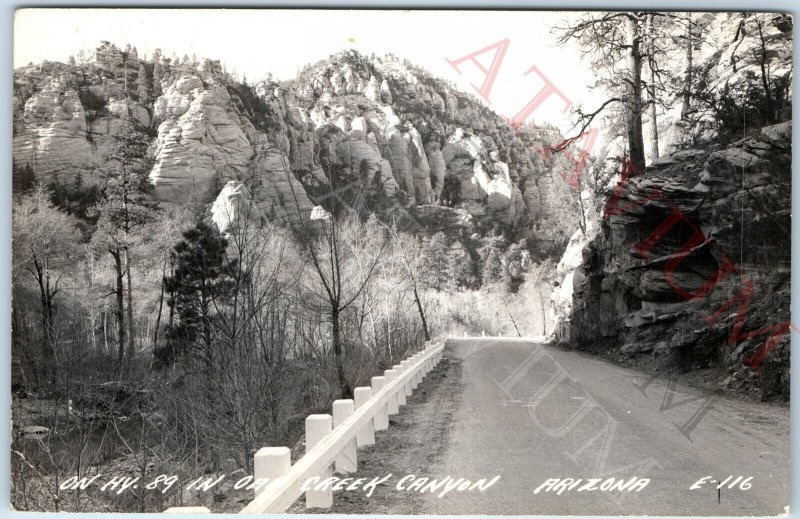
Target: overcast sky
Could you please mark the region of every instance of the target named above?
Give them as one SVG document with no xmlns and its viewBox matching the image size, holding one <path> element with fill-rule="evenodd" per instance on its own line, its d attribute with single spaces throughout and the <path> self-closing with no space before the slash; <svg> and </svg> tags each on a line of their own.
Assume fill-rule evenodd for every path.
<svg viewBox="0 0 800 519">
<path fill-rule="evenodd" d="M 587 89 L 593 78 L 588 66 L 581 62 L 576 47 L 556 47 L 550 28 L 573 14 L 562 12 L 410 11 L 187 9 L 28 9 L 18 11 L 15 19 L 14 67 L 47 60 L 63 61 L 82 50 L 91 51 L 104 39 L 123 47 L 129 43 L 137 48 L 140 58 L 159 47 L 166 56 L 187 54 L 221 60 L 227 67 L 254 82 L 269 72 L 279 79 L 291 79 L 304 64 L 317 61 L 346 48 L 354 48 L 363 53 L 393 53 L 423 67 L 437 76 L 451 80 L 462 90 L 477 93 L 471 85 L 482 86 L 486 74 L 468 60 L 459 65 L 461 75 L 446 61 L 457 59 L 505 39 L 510 41 L 489 96 L 489 104 L 498 113 L 508 116 L 516 115 L 545 85 L 536 73 L 524 74 L 534 65 L 573 103 L 594 107 L 602 98 Z M 536 123 L 549 122 L 566 131 L 571 127 L 564 101 L 553 94 L 530 116 Z M 487 69 L 491 65 L 495 49 L 477 57 Z"/>
</svg>

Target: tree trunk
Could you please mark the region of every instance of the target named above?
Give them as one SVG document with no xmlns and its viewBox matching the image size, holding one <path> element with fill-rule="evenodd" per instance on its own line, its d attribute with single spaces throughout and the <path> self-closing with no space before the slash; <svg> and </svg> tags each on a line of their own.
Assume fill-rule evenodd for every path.
<svg viewBox="0 0 800 519">
<path fill-rule="evenodd" d="M 629 38 L 629 45 L 627 61 L 628 67 L 628 81 L 627 128 L 630 159 L 632 163 L 639 171 L 643 171 L 645 167 L 645 158 L 642 128 L 642 97 L 641 74 L 642 65 L 641 46 L 641 38 L 639 21 L 631 17 L 627 19 Z"/>
<path fill-rule="evenodd" d="M 53 376 L 56 366 L 56 362 L 53 327 L 53 298 L 50 286 L 49 274 L 47 270 L 46 263 L 41 264 L 38 259 L 34 256 L 34 267 L 36 271 L 36 277 L 40 291 L 40 298 L 42 321 L 41 365 L 37 369 L 37 376 L 41 377 L 40 382 L 45 382 L 52 385 L 55 381 Z"/>
<path fill-rule="evenodd" d="M 657 122 L 656 75 L 655 69 L 656 65 L 654 56 L 655 48 L 654 35 L 655 37 L 654 19 L 654 15 L 651 14 L 648 22 L 649 50 L 649 81 L 648 96 L 650 116 L 650 147 L 651 161 L 659 158 L 659 140 Z"/>
<path fill-rule="evenodd" d="M 584 236 L 586 235 L 586 212 L 582 196 L 582 183 L 580 177 L 578 180 L 578 187 L 577 198 L 579 203 L 580 213 L 579 226 L 581 231 Z"/>
<path fill-rule="evenodd" d="M 174 310 L 175 292 L 173 287 L 173 283 L 170 283 L 169 293 L 169 297 L 171 304 L 169 304 L 169 311 L 168 328 L 171 329 L 174 325 Z M 175 272 L 174 269 L 174 255 L 170 254 L 170 279 L 174 279 Z"/>
<path fill-rule="evenodd" d="M 413 293 L 418 310 L 422 323 L 425 339 L 426 341 L 430 341 L 430 337 L 427 322 L 418 292 L 417 287 L 415 282 L 413 288 Z"/>
<path fill-rule="evenodd" d="M 655 93 L 655 86 L 653 85 L 650 89 L 650 146 L 651 160 L 659 159 L 659 138 L 657 124 L 657 111 Z M 654 80 L 652 70 L 651 72 L 651 81 Z"/>
<path fill-rule="evenodd" d="M 116 312 L 118 331 L 118 338 L 117 369 L 121 374 L 125 351 L 125 322 L 124 311 L 124 285 L 123 287 L 124 273 L 121 252 L 116 248 L 109 250 L 114 260 L 116 279 L 116 287 L 115 291 L 116 299 Z"/>
<path fill-rule="evenodd" d="M 155 351 L 158 345 L 158 341 L 160 324 L 163 308 L 165 282 L 166 270 L 167 259 L 165 257 L 164 263 L 162 269 L 162 278 L 161 282 L 159 300 L 157 316 L 153 336 L 153 351 Z"/>
<path fill-rule="evenodd" d="M 764 103 L 764 109 L 769 119 L 769 123 L 777 122 L 777 118 L 775 116 L 773 97 L 769 80 L 769 76 L 767 60 L 766 44 L 761 23 L 757 14 L 754 15 L 760 39 L 760 48 L 761 54 L 759 62 L 760 66 L 762 85 L 764 89 L 765 96 Z"/>
<path fill-rule="evenodd" d="M 687 24 L 686 37 L 687 46 L 686 47 L 686 66 L 684 82 L 683 101 L 681 112 L 681 119 L 686 120 L 691 109 L 691 93 L 692 77 L 693 55 L 692 15 L 689 12 L 686 19 Z"/>
<path fill-rule="evenodd" d="M 341 392 L 341 398 L 352 398 L 352 391 L 345 375 L 340 332 L 339 313 L 339 309 L 334 307 L 331 311 L 333 344 L 336 366 L 338 380 Z"/>
<path fill-rule="evenodd" d="M 124 250 L 125 270 L 127 289 L 127 324 L 128 332 L 127 336 L 128 342 L 128 353 L 129 359 L 133 359 L 135 353 L 134 338 L 135 340 L 134 330 L 133 307 L 130 256 L 127 246 Z"/>
</svg>

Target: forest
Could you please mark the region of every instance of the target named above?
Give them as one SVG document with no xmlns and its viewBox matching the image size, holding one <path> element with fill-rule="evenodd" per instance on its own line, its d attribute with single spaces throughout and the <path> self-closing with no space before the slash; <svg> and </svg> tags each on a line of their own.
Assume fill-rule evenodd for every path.
<svg viewBox="0 0 800 519">
<path fill-rule="evenodd" d="M 89 475 L 110 461 L 120 474 L 174 473 L 192 475 L 227 467 L 252 472 L 252 450 L 296 437 L 306 414 L 328 408 L 334 399 L 352 395 L 352 389 L 442 334 L 545 334 L 544 302 L 532 318 L 528 296 L 519 286 L 525 276 L 544 276 L 545 266 L 533 267 L 524 243 L 509 243 L 500 236 L 475 252 L 437 232 L 426 239 L 397 229 L 397 223 L 346 215 L 344 206 L 296 226 L 262 225 L 242 216 L 221 236 L 207 207 L 162 208 L 152 199 L 146 144 L 131 118 L 110 137 L 109 153 L 100 160 L 104 189 L 83 190 L 29 182 L 25 169 L 18 171 L 13 218 L 15 260 L 13 321 L 15 420 L 48 424 L 48 437 L 15 458 L 15 482 L 20 506 L 79 511 L 90 505 L 79 492 L 62 492 L 58 487 L 65 477 Z M 143 511 L 157 509 L 171 496 L 133 491 L 114 507 Z M 483 268 L 477 272 L 471 254 L 477 255 Z"/>
<path fill-rule="evenodd" d="M 579 107 L 574 111 L 575 135 L 545 145 L 533 139 L 534 127 L 501 128 L 507 142 L 486 130 L 473 132 L 490 153 L 453 159 L 433 204 L 453 218 L 481 206 L 478 226 L 430 224 L 404 191 L 393 197 L 371 179 L 353 190 L 350 171 L 323 146 L 314 147 L 313 162 L 324 178 L 312 189 L 340 193 L 306 211 L 296 193 L 280 202 L 294 217 L 272 220 L 208 200 L 167 201 L 155 195 L 153 142 L 162 139 L 154 120 L 156 100 L 166 98 L 183 76 L 209 68 L 190 58 L 155 58 L 128 65 L 136 50 L 122 52 L 123 72 L 112 77 L 125 96 L 124 110 L 111 115 L 110 102 L 86 76 L 86 69 L 100 75 L 85 55 L 50 68 L 84 76 L 74 85 L 87 124 L 114 119 L 87 169 L 47 174 L 14 155 L 12 222 L 12 503 L 17 510 L 154 512 L 190 502 L 193 496 L 176 490 L 203 473 L 253 473 L 253 452 L 262 446 L 299 444 L 306 415 L 328 410 L 333 400 L 352 397 L 353 389 L 438 337 L 482 334 L 563 338 L 563 308 L 550 299 L 565 281 L 564 253 L 571 243 L 577 258 L 595 236 L 624 162 L 643 172 L 658 157 L 694 146 L 725 145 L 791 118 L 791 74 L 776 65 L 778 33 L 792 21 L 766 14 L 733 16 L 724 22 L 736 38 L 701 59 L 697 55 L 716 19 L 699 13 L 638 13 L 577 14 L 552 32 L 556 43 L 577 42 L 606 99 L 599 107 Z M 508 182 L 521 193 L 550 189 L 550 213 L 529 207 L 509 226 L 489 218 L 491 201 L 485 192 L 472 201 L 459 165 L 481 162 L 497 177 L 520 157 L 519 147 L 537 160 L 528 180 L 515 170 Z M 224 72 L 238 114 L 246 113 L 276 148 L 301 141 L 265 100 L 257 85 Z M 60 488 L 66 479 L 91 477 L 101 472 L 107 476 L 177 475 L 182 484 L 165 493 L 132 488 L 114 497 Z M 15 74 L 15 94 L 25 102 L 42 93 L 40 70 Z M 603 150 L 575 161 L 581 138 L 597 126 L 607 135 Z M 278 165 L 282 181 L 312 183 L 287 149 Z M 436 110 L 406 102 L 392 83 L 398 112 L 416 124 Z M 217 171 L 216 193 L 235 175 Z M 548 174 L 556 179 L 556 187 L 544 188 Z M 146 107 L 147 125 L 135 109 Z M 367 163 L 352 169 L 364 175 Z"/>
</svg>

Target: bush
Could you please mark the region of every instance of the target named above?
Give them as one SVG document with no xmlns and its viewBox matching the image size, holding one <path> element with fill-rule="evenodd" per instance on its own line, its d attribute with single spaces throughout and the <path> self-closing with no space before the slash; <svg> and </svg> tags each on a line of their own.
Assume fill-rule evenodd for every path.
<svg viewBox="0 0 800 519">
<path fill-rule="evenodd" d="M 769 93 L 764 87 L 763 81 L 752 70 L 744 73 L 744 80 L 732 86 L 727 83 L 721 91 L 710 90 L 702 80 L 698 92 L 694 97 L 714 115 L 714 126 L 723 142 L 728 142 L 744 134 L 747 129 L 757 128 L 781 122 L 791 117 L 790 81 L 788 76 L 769 79 Z"/>
</svg>

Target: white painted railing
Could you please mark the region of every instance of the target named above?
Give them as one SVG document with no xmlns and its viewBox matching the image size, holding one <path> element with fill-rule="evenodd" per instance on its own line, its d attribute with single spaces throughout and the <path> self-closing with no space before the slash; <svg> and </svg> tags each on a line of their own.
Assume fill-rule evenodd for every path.
<svg viewBox="0 0 800 519">
<path fill-rule="evenodd" d="M 302 485 L 312 477 L 320 477 L 320 481 L 330 474 L 333 465 L 340 472 L 355 472 L 357 468 L 357 447 L 375 444 L 375 431 L 386 430 L 389 426 L 389 415 L 396 414 L 428 372 L 432 370 L 442 358 L 444 342 L 428 343 L 423 350 L 385 371 L 384 376 L 372 377 L 371 387 L 359 387 L 354 390 L 354 400 L 338 400 L 333 403 L 332 414 L 318 414 L 307 416 L 305 423 L 306 453 L 292 467 L 289 448 L 283 447 L 265 447 L 256 453 L 254 461 L 254 480 L 269 478 L 269 483 L 255 491 L 255 498 L 239 513 L 283 513 L 303 494 Z M 326 490 L 306 490 L 306 508 L 328 508 L 332 506 L 333 493 L 329 484 Z M 187 508 L 169 508 L 166 513 L 187 513 Z M 189 513 L 199 513 L 209 511 L 200 507 L 193 507 Z"/>
</svg>

